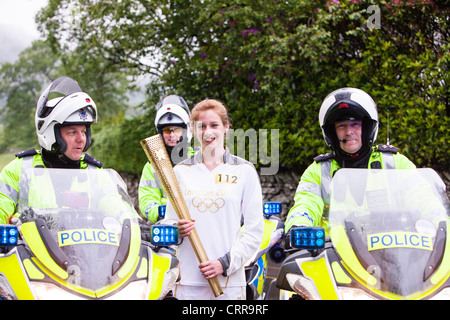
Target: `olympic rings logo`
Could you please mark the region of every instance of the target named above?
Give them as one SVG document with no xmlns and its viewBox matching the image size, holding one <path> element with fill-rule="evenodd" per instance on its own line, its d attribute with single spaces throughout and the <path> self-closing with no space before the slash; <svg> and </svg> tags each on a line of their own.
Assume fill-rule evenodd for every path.
<svg viewBox="0 0 450 320">
<path fill-rule="evenodd" d="M 208 211 L 212 213 L 217 213 L 225 204 L 225 200 L 221 198 L 217 198 L 216 200 L 210 199 L 212 198 L 207 198 L 203 200 L 198 197 L 196 197 L 192 199 L 192 205 L 197 208 L 199 212 L 204 213 Z"/>
</svg>

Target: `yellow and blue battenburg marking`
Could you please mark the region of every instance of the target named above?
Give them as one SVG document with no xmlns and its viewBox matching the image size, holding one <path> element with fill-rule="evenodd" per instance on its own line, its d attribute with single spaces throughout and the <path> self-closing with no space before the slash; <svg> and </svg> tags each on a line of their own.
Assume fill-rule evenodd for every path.
<svg viewBox="0 0 450 320">
<path fill-rule="evenodd" d="M 77 229 L 73 230 L 67 230 L 58 232 L 58 242 L 60 247 L 64 246 L 80 244 L 88 244 L 93 243 L 100 244 L 104 244 L 116 246 L 119 246 L 119 238 L 118 233 L 102 229 Z"/>
<path fill-rule="evenodd" d="M 390 232 L 386 233 L 382 233 L 372 234 L 367 236 L 368 250 L 370 251 L 383 249 L 396 248 L 411 248 L 427 250 L 433 251 L 433 244 L 432 237 L 429 235 L 419 233 L 411 232 Z"/>
</svg>

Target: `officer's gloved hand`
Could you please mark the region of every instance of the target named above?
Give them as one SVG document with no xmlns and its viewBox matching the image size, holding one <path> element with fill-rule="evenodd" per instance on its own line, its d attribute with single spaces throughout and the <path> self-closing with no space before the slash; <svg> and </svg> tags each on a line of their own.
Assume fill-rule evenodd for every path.
<svg viewBox="0 0 450 320">
<path fill-rule="evenodd" d="M 291 230 L 297 228 L 307 227 L 309 226 L 303 224 L 301 225 L 294 225 L 290 228 L 286 234 L 285 239 L 285 249 L 291 249 L 291 240 L 290 238 L 291 234 Z"/>
<path fill-rule="evenodd" d="M 141 234 L 141 240 L 148 242 L 152 241 L 151 240 L 151 226 L 147 224 L 144 220 L 140 219 L 139 218 L 139 223 Z"/>
</svg>

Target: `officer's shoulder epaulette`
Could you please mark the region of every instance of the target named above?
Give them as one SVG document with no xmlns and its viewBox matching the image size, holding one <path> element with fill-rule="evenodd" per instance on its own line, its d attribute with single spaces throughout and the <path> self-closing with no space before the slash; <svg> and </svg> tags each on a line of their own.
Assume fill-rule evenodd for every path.
<svg viewBox="0 0 450 320">
<path fill-rule="evenodd" d="M 319 155 L 315 157 L 314 156 L 314 161 L 319 163 L 320 162 L 326 161 L 332 159 L 334 159 L 335 156 L 333 152 L 329 152 L 329 153 Z"/>
<path fill-rule="evenodd" d="M 39 153 L 38 152 L 36 149 L 33 148 L 25 151 L 20 152 L 15 155 L 17 158 L 22 158 L 30 156 L 33 156 Z"/>
<path fill-rule="evenodd" d="M 94 165 L 100 168 L 104 165 L 103 164 L 102 162 L 98 160 L 86 153 L 84 157 L 84 161 L 87 163 L 93 164 Z"/>
<path fill-rule="evenodd" d="M 391 145 L 378 145 L 376 149 L 376 151 L 383 152 L 392 153 L 396 154 L 398 152 L 399 148 L 396 147 Z"/>
</svg>

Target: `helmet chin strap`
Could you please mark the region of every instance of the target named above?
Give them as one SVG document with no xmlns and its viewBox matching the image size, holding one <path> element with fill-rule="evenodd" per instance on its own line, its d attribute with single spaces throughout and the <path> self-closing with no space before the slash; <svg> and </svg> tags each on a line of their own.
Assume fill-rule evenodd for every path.
<svg viewBox="0 0 450 320">
<path fill-rule="evenodd" d="M 62 137 L 60 129 L 61 126 L 60 125 L 56 125 L 54 128 L 55 137 L 56 141 L 52 146 L 52 150 L 50 151 L 53 153 L 59 153 L 64 154 L 64 153 L 67 149 L 67 144 L 63 138 Z"/>
</svg>

